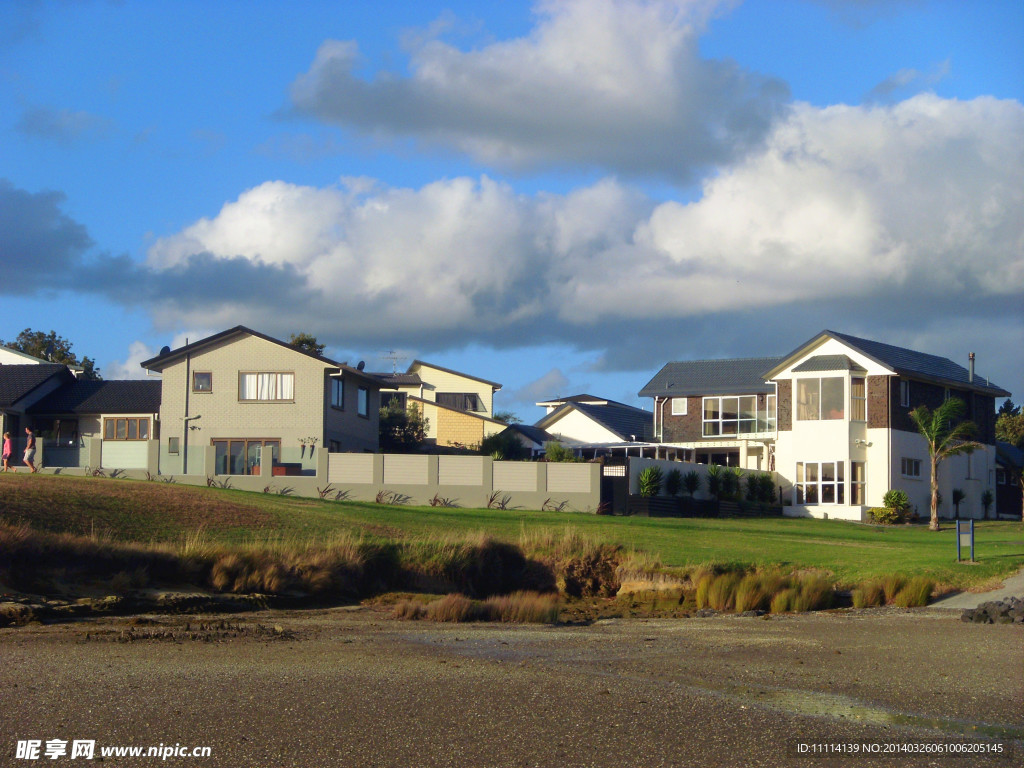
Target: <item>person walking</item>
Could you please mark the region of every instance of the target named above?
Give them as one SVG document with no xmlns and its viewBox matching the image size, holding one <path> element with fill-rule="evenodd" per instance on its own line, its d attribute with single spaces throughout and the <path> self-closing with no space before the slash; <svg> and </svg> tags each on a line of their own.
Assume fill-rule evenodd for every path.
<svg viewBox="0 0 1024 768">
<path fill-rule="evenodd" d="M 11 471 L 16 472 L 17 468 L 10 468 L 9 463 L 13 450 L 13 445 L 10 433 L 8 432 L 3 433 L 2 458 L 2 471 L 4 472 Z"/>
<path fill-rule="evenodd" d="M 23 463 L 30 468 L 32 474 L 38 471 L 34 464 L 34 460 L 36 453 L 36 445 L 34 433 L 30 427 L 26 427 L 25 432 L 27 437 L 26 442 L 26 447 L 24 452 Z"/>
</svg>

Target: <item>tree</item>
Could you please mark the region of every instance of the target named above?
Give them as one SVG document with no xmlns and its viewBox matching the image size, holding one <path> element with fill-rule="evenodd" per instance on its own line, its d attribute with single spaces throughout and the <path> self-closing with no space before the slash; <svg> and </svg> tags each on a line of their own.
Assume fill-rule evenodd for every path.
<svg viewBox="0 0 1024 768">
<path fill-rule="evenodd" d="M 311 334 L 305 333 L 300 333 L 296 334 L 292 334 L 289 339 L 289 344 L 299 350 L 321 357 L 325 348 L 325 344 L 318 343 L 317 338 Z"/>
<path fill-rule="evenodd" d="M 425 442 L 428 422 L 417 405 L 411 405 L 406 410 L 399 398 L 393 398 L 386 406 L 380 409 L 379 435 L 381 452 L 410 453 L 419 450 Z"/>
<path fill-rule="evenodd" d="M 1007 398 L 1001 405 L 997 412 L 997 416 L 1003 416 L 1004 414 L 1008 414 L 1014 416 L 1020 415 L 1021 411 L 1021 407 L 1014 404 L 1011 398 Z"/>
<path fill-rule="evenodd" d="M 939 468 L 942 461 L 952 456 L 969 453 L 983 446 L 978 442 L 972 439 L 978 430 L 973 422 L 962 420 L 965 412 L 965 403 L 958 398 L 949 398 L 933 411 L 922 404 L 908 414 L 927 444 L 930 459 L 931 477 L 930 486 L 931 490 L 929 530 L 939 531 L 938 508 L 940 495 L 938 486 Z"/>
<path fill-rule="evenodd" d="M 82 378 L 94 380 L 101 379 L 100 370 L 96 368 L 94 359 L 84 356 L 80 360 L 73 351 L 71 342 L 58 335 L 52 330 L 48 333 L 25 328 L 13 342 L 0 342 L 0 344 L 36 357 L 56 363 L 83 368 Z"/>
<path fill-rule="evenodd" d="M 519 424 L 523 423 L 521 418 L 519 418 L 513 411 L 495 411 L 493 415 L 493 420 L 508 424 Z"/>
<path fill-rule="evenodd" d="M 995 427 L 995 432 L 997 440 L 1007 443 L 1019 449 L 1024 450 L 1024 414 L 1004 412 L 998 417 Z M 1016 484 L 1021 490 L 1024 498 L 1024 473 L 1021 468 L 1016 465 L 1014 457 L 997 445 L 997 452 L 1001 458 L 1012 483 Z M 1024 519 L 1024 503 L 1022 503 L 1022 519 Z"/>
<path fill-rule="evenodd" d="M 513 431 L 506 429 L 501 432 L 490 435 L 484 438 L 480 446 L 480 453 L 496 460 L 517 461 L 530 458 L 530 449 L 518 439 Z"/>
</svg>

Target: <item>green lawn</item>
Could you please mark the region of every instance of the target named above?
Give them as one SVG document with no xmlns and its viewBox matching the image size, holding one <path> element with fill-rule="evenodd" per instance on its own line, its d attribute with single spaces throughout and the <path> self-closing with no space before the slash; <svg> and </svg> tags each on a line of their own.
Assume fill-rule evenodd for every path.
<svg viewBox="0 0 1024 768">
<path fill-rule="evenodd" d="M 980 522 L 976 525 L 978 564 L 957 564 L 953 526 L 949 525 L 936 534 L 922 526 L 876 527 L 831 520 L 781 519 L 672 519 L 611 517 L 536 511 L 387 506 L 370 503 L 328 502 L 284 496 L 124 480 L 20 475 L 0 476 L 0 517 L 52 531 L 99 532 L 134 541 L 173 540 L 201 528 L 210 539 L 232 543 L 278 535 L 292 540 L 318 540 L 342 530 L 380 539 L 401 539 L 486 532 L 494 537 L 516 542 L 524 530 L 573 528 L 593 539 L 656 554 L 667 567 L 682 567 L 712 562 L 751 565 L 781 564 L 788 567 L 821 569 L 833 573 L 842 583 L 852 584 L 891 573 L 925 575 L 952 586 L 964 587 L 1002 577 L 1024 567 L 1024 526 L 1019 522 Z"/>
</svg>

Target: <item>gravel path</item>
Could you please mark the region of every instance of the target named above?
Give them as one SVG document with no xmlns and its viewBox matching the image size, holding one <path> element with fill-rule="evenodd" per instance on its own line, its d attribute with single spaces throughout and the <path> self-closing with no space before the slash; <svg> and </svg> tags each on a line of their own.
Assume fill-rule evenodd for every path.
<svg viewBox="0 0 1024 768">
<path fill-rule="evenodd" d="M 611 620 L 587 626 L 446 625 L 397 621 L 376 609 L 274 612 L 236 617 L 117 619 L 0 630 L 0 765 L 77 765 L 75 760 L 14 760 L 17 739 L 95 739 L 98 745 L 209 745 L 210 758 L 107 758 L 102 765 L 275 766 L 611 766 L 1016 765 L 1024 751 L 1024 633 L 1019 625 L 971 625 L 941 613 L 884 609 L 759 619 L 732 617 L 679 620 Z M 1003 744 L 1003 756 L 944 757 L 916 754 L 832 759 L 797 755 L 797 743 Z"/>
</svg>

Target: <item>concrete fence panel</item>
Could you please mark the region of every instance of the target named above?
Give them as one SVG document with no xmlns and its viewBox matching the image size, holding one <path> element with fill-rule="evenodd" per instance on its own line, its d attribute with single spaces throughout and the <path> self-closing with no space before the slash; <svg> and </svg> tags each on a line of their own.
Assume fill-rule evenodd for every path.
<svg viewBox="0 0 1024 768">
<path fill-rule="evenodd" d="M 547 491 L 554 493 L 585 493 L 591 490 L 592 483 L 593 464 L 559 463 L 547 463 Z"/>
<path fill-rule="evenodd" d="M 431 458 L 437 457 L 409 455 L 399 455 L 385 454 L 384 459 L 384 485 L 427 485 L 429 481 L 429 470 L 428 465 Z"/>
<path fill-rule="evenodd" d="M 493 467 L 493 489 L 511 492 L 538 492 L 538 465 L 531 462 L 494 462 Z"/>
<path fill-rule="evenodd" d="M 115 469 L 148 469 L 148 441 L 119 441 L 103 440 L 102 447 L 101 463 L 104 468 Z"/>
<path fill-rule="evenodd" d="M 339 453 L 330 453 L 328 457 L 328 477 L 331 483 L 338 484 L 372 484 L 374 480 L 374 466 L 375 454 Z"/>
<path fill-rule="evenodd" d="M 483 482 L 483 457 L 461 456 L 450 456 L 442 455 L 437 458 L 439 462 L 438 473 L 438 483 L 442 486 L 481 486 Z"/>
</svg>

